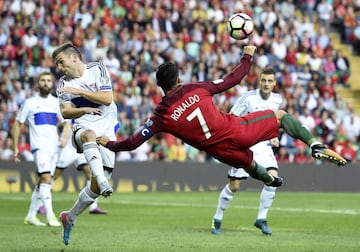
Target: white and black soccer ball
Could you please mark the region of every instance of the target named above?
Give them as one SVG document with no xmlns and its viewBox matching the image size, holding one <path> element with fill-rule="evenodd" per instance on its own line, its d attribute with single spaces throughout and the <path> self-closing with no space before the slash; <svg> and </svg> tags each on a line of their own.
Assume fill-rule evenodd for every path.
<svg viewBox="0 0 360 252">
<path fill-rule="evenodd" d="M 228 20 L 227 24 L 227 28 L 231 37 L 237 40 L 243 40 L 247 38 L 253 33 L 254 29 L 254 23 L 252 18 L 246 14 L 244 13 L 234 13 Z"/>
</svg>

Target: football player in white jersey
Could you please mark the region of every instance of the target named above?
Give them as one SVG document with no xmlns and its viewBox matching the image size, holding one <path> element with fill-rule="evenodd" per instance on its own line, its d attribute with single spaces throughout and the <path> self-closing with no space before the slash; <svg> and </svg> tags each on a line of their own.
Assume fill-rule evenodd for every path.
<svg viewBox="0 0 360 252">
<path fill-rule="evenodd" d="M 108 70 L 102 62 L 84 63 L 79 49 L 70 43 L 65 43 L 54 50 L 52 56 L 56 69 L 64 75 L 58 80 L 57 93 L 59 99 L 61 112 L 65 119 L 74 119 L 73 130 L 74 143 L 79 153 L 83 153 L 90 167 L 92 175 L 91 184 L 82 189 L 76 202 L 70 210 L 61 212 L 60 216 L 63 226 L 63 242 L 68 245 L 70 238 L 70 232 L 75 223 L 78 216 L 95 201 L 95 199 L 101 195 L 108 198 L 113 192 L 113 188 L 108 184 L 115 164 L 115 153 L 102 146 L 98 146 L 96 142 L 96 136 L 105 135 L 116 141 L 115 133 L 119 127 L 117 119 L 117 108 L 113 100 L 112 84 Z"/>
<path fill-rule="evenodd" d="M 257 111 L 268 109 L 278 110 L 283 103 L 283 99 L 279 94 L 272 92 L 276 84 L 276 74 L 271 68 L 266 68 L 261 71 L 259 78 L 259 89 L 248 91 L 238 98 L 234 105 L 231 109 L 230 113 L 240 116 Z M 217 209 L 212 221 L 212 233 L 216 235 L 221 234 L 221 224 L 224 212 L 229 206 L 234 196 L 234 194 L 240 187 L 240 181 L 249 177 L 249 175 L 243 168 L 231 168 L 228 173 L 228 183 L 222 190 L 219 196 Z M 278 176 L 278 164 L 273 151 L 272 146 L 279 146 L 279 141 L 277 137 L 268 141 L 260 142 L 250 148 L 253 151 L 254 159 L 258 163 L 267 169 L 268 173 L 274 176 Z M 260 197 L 260 202 L 257 219 L 255 220 L 254 224 L 257 228 L 261 229 L 264 234 L 271 235 L 272 233 L 267 224 L 267 214 L 275 196 L 276 187 L 269 186 L 264 184 Z"/>
<path fill-rule="evenodd" d="M 46 224 L 40 221 L 36 216 L 37 210 L 42 202 L 46 210 L 47 224 L 50 226 L 61 226 L 54 214 L 53 210 L 51 188 L 52 176 L 58 157 L 58 147 L 64 145 L 64 141 L 59 136 L 57 129 L 57 123 L 63 121 L 60 113 L 60 109 L 58 101 L 51 93 L 53 86 L 53 78 L 52 73 L 44 72 L 39 75 L 38 80 L 39 95 L 26 99 L 22 105 L 16 117 L 13 127 L 14 158 L 15 162 L 20 162 L 18 147 L 18 141 L 21 130 L 21 126 L 27 122 L 29 126 L 30 142 L 31 150 L 34 155 L 36 166 L 36 173 L 39 178 L 38 184 L 32 193 L 31 202 L 27 215 L 24 221 L 25 224 L 30 224 L 38 226 L 45 226 Z"/>
</svg>

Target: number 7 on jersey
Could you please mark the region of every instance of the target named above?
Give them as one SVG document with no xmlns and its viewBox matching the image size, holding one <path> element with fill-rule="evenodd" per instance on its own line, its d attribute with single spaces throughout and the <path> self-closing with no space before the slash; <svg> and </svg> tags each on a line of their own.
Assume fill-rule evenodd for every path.
<svg viewBox="0 0 360 252">
<path fill-rule="evenodd" d="M 198 120 L 203 131 L 207 140 L 208 139 L 211 137 L 211 134 L 201 111 L 199 107 L 197 107 L 194 111 L 189 114 L 186 119 L 190 122 L 191 121 L 196 117 Z"/>
</svg>

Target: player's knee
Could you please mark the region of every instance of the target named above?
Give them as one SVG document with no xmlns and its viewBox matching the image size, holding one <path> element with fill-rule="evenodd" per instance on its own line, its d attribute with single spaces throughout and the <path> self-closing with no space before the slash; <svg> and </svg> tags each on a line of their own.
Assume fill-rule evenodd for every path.
<svg viewBox="0 0 360 252">
<path fill-rule="evenodd" d="M 39 178 L 40 183 L 44 183 L 51 184 L 52 180 L 52 176 L 51 176 L 50 172 L 48 173 L 42 173 L 40 176 L 40 180 Z"/>
<path fill-rule="evenodd" d="M 241 180 L 239 179 L 233 179 L 229 181 L 229 189 L 233 192 L 237 192 L 239 190 L 240 186 L 240 184 Z"/>
<path fill-rule="evenodd" d="M 96 135 L 94 131 L 92 130 L 85 130 L 81 135 L 81 140 L 83 143 L 92 141 L 96 141 Z"/>
</svg>

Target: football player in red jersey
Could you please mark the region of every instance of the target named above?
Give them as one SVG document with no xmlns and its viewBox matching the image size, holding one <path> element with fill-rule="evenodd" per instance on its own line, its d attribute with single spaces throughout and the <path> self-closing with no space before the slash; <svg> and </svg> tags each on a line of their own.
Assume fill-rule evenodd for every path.
<svg viewBox="0 0 360 252">
<path fill-rule="evenodd" d="M 181 83 L 177 66 L 173 63 L 167 62 L 159 66 L 156 72 L 157 85 L 161 87 L 165 94 L 161 102 L 157 106 L 153 114 L 149 119 L 138 131 L 128 138 L 118 142 L 109 140 L 106 136 L 97 137 L 97 142 L 115 152 L 133 150 L 157 133 L 166 132 L 171 134 L 198 149 L 206 152 L 225 164 L 235 167 L 243 167 L 254 178 L 262 181 L 269 186 L 280 186 L 283 178 L 275 177 L 267 173 L 266 169 L 253 160 L 253 154 L 249 147 L 261 141 L 277 137 L 280 126 L 291 136 L 301 140 L 311 147 L 313 157 L 327 159 L 337 165 L 346 165 L 346 160 L 336 153 L 326 147 L 321 143 L 293 117 L 282 110 L 267 110 L 255 112 L 241 117 L 219 111 L 213 103 L 213 95 L 224 91 L 238 84 L 248 72 L 252 63 L 252 57 L 256 50 L 255 46 L 249 45 L 244 47 L 243 56 L 238 65 L 228 74 L 224 78 L 216 80 L 191 83 Z"/>
</svg>

